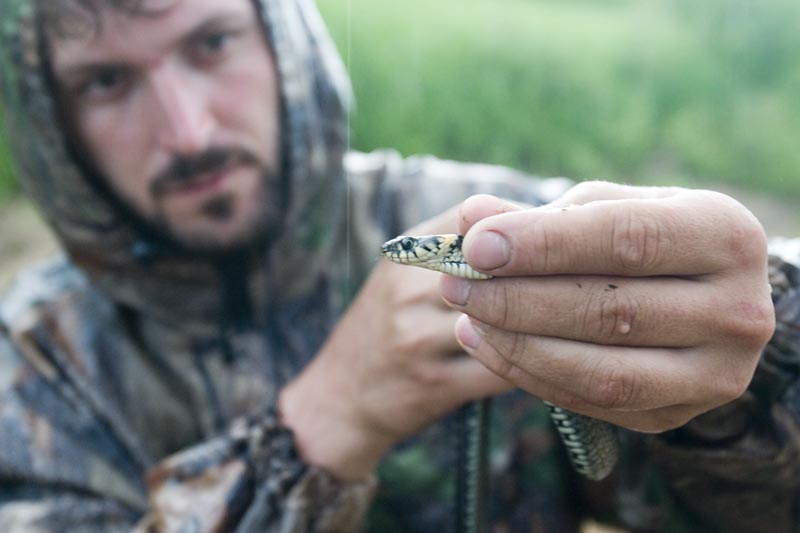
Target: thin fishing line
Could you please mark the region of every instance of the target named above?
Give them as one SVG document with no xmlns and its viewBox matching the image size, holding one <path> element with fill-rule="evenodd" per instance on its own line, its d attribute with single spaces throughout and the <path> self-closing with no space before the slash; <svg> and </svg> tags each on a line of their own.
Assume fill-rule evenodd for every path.
<svg viewBox="0 0 800 533">
<path fill-rule="evenodd" d="M 348 100 L 346 107 L 346 150 L 345 155 L 351 151 L 352 147 L 352 114 L 354 106 L 354 93 L 353 80 L 351 71 L 352 57 L 352 0 L 347 0 L 346 7 L 346 50 L 345 55 L 346 71 L 350 79 L 350 92 L 346 97 Z M 346 294 L 350 297 L 352 290 L 352 284 L 351 227 L 352 223 L 351 216 L 351 185 L 348 176 L 347 170 L 345 167 L 346 205 L 346 236 L 345 234 L 346 241 L 345 245 L 346 251 Z"/>
</svg>

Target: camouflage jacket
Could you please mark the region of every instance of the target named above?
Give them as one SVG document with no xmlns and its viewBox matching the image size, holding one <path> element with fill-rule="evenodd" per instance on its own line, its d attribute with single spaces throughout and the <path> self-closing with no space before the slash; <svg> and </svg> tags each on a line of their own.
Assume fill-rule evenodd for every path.
<svg viewBox="0 0 800 533">
<path fill-rule="evenodd" d="M 282 228 L 274 239 L 230 257 L 203 261 L 169 245 L 113 201 L 73 156 L 54 109 L 34 16 L 27 0 L 0 0 L 0 66 L 6 110 L 22 184 L 61 240 L 64 256 L 23 273 L 0 302 L 0 531 L 433 531 L 449 526 L 454 452 L 448 419 L 397 446 L 382 464 L 376 480 L 345 484 L 297 457 L 291 434 L 279 425 L 273 406 L 276 392 L 313 358 L 373 266 L 381 241 L 473 194 L 487 192 L 537 204 L 564 191 L 565 180 L 534 180 L 503 168 L 460 164 L 423 157 L 403 159 L 393 152 L 345 155 L 347 80 L 313 5 L 309 0 L 259 0 L 255 3 L 278 61 L 285 119 L 284 165 L 287 193 Z M 488 507 L 495 531 L 576 531 L 583 516 L 596 516 L 638 531 L 758 531 L 766 523 L 771 531 L 796 531 L 800 405 L 798 334 L 800 325 L 796 241 L 777 243 L 772 278 L 779 325 L 745 397 L 666 435 L 646 436 L 621 431 L 624 458 L 615 476 L 599 485 L 583 482 L 572 473 L 538 400 L 517 392 L 497 399 L 492 420 L 491 497 Z"/>
</svg>

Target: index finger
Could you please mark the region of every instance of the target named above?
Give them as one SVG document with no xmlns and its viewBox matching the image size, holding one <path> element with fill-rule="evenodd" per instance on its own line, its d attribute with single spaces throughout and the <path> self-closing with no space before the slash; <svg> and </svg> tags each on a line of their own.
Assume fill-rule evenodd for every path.
<svg viewBox="0 0 800 533">
<path fill-rule="evenodd" d="M 765 259 L 766 241 L 762 227 L 747 209 L 725 195 L 704 191 L 688 191 L 665 198 L 645 198 L 602 200 L 569 207 L 534 209 L 505 213 L 485 218 L 474 224 L 465 235 L 463 250 L 467 262 L 476 269 L 497 276 L 567 274 L 600 274 L 630 276 L 694 276 L 719 272 L 735 265 L 755 264 Z"/>
</svg>

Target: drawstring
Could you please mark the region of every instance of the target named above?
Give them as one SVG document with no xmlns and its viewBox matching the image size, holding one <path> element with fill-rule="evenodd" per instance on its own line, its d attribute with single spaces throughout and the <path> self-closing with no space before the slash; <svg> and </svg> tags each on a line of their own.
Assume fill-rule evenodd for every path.
<svg viewBox="0 0 800 533">
<path fill-rule="evenodd" d="M 232 364 L 236 359 L 238 354 L 230 339 L 231 333 L 241 333 L 253 327 L 253 304 L 248 291 L 248 263 L 245 253 L 237 253 L 224 256 L 215 263 L 221 282 L 221 309 L 219 325 L 221 346 L 224 359 L 227 364 Z"/>
<path fill-rule="evenodd" d="M 200 375 L 208 397 L 215 430 L 220 431 L 224 429 L 227 417 L 205 362 L 206 353 L 218 347 L 225 363 L 230 366 L 237 360 L 239 353 L 231 340 L 232 334 L 243 332 L 252 321 L 252 304 L 247 292 L 247 282 L 245 262 L 227 256 L 215 263 L 221 284 L 220 289 L 221 306 L 218 324 L 218 338 L 209 341 L 195 343 L 192 347 L 195 365 Z"/>
</svg>

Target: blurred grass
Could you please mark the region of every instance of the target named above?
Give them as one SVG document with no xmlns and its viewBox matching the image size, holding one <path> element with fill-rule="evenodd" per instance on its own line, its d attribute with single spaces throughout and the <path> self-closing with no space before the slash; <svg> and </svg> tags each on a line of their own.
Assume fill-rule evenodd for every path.
<svg viewBox="0 0 800 533">
<path fill-rule="evenodd" d="M 364 150 L 389 146 L 408 154 L 423 152 L 451 158 L 507 164 L 541 174 L 644 183 L 660 182 L 697 184 L 697 180 L 723 182 L 800 198 L 800 1 L 765 0 L 406 0 L 402 2 L 376 2 L 365 0 L 317 0 L 353 78 L 357 107 L 353 120 L 353 147 Z"/>
<path fill-rule="evenodd" d="M 10 153 L 8 149 L 7 136 L 4 120 L 4 114 L 2 106 L 0 106 L 0 201 L 4 200 L 17 191 L 17 186 L 14 177 L 14 172 Z"/>
</svg>

